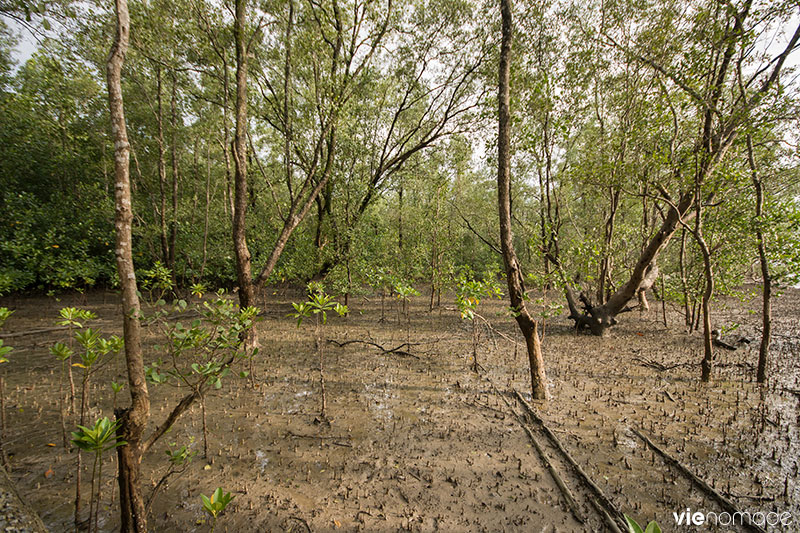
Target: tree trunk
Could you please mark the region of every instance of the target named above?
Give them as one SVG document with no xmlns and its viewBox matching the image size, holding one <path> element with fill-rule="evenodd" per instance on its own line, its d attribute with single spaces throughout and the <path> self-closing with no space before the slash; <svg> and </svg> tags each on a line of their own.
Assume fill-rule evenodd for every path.
<svg viewBox="0 0 800 533">
<path fill-rule="evenodd" d="M 613 294 L 604 305 L 593 305 L 584 298 L 585 313 L 580 311 L 571 288 L 566 284 L 565 290 L 570 312 L 570 318 L 574 320 L 579 328 L 588 327 L 594 335 L 602 336 L 606 334 L 608 328 L 616 323 L 615 316 L 622 311 L 630 300 L 636 296 L 648 273 L 652 268 L 659 254 L 667 245 L 693 204 L 694 197 L 693 193 L 683 193 L 677 204 L 670 206 L 658 232 L 652 237 L 641 254 L 628 281 Z"/>
<path fill-rule="evenodd" d="M 209 217 L 211 198 L 211 164 L 210 143 L 208 141 L 207 146 L 206 163 L 207 167 L 206 171 L 205 198 L 204 223 L 202 251 L 202 261 L 200 271 L 200 282 L 203 278 L 207 261 L 207 250 L 209 227 Z"/>
<path fill-rule="evenodd" d="M 751 177 L 756 193 L 755 223 L 759 258 L 763 281 L 762 298 L 762 337 L 759 350 L 759 356 L 757 368 L 757 383 L 763 383 L 767 382 L 767 375 L 771 337 L 771 303 L 772 281 L 770 274 L 762 223 L 764 198 L 762 180 L 758 177 L 753 153 L 752 136 L 747 134 L 747 145 L 748 161 L 751 172 Z"/>
<path fill-rule="evenodd" d="M 429 306 L 429 311 L 432 311 L 434 306 L 434 299 L 438 289 L 439 267 L 438 234 L 438 228 L 440 212 L 440 194 L 441 188 L 437 188 L 436 193 L 436 209 L 432 226 L 431 243 L 431 290 Z"/>
<path fill-rule="evenodd" d="M 398 193 L 398 248 L 402 258 L 403 246 L 403 193 L 404 193 L 402 184 L 401 183 Z"/>
<path fill-rule="evenodd" d="M 292 188 L 292 170 L 291 155 L 293 139 L 293 123 L 291 109 L 291 105 L 292 101 L 291 96 L 292 84 L 291 80 L 292 70 L 292 35 L 294 20 L 294 4 L 293 0 L 288 0 L 288 14 L 285 47 L 284 86 L 284 110 L 283 108 L 285 131 L 284 156 L 285 177 L 290 199 L 293 195 Z"/>
<path fill-rule="evenodd" d="M 167 265 L 171 272 L 174 287 L 177 287 L 177 278 L 175 270 L 177 232 L 178 190 L 178 160 L 176 132 L 178 119 L 177 112 L 177 80 L 174 71 L 172 76 L 171 111 L 171 162 L 172 172 L 171 211 L 168 264 Z"/>
<path fill-rule="evenodd" d="M 659 275 L 660 271 L 657 264 L 653 262 L 648 269 L 644 278 L 637 292 L 640 308 L 640 312 L 646 312 L 650 310 L 650 307 L 646 295 L 646 291 L 654 287 L 654 285 Z"/>
<path fill-rule="evenodd" d="M 714 287 L 714 282 L 710 250 L 702 232 L 702 204 L 698 195 L 696 202 L 696 214 L 695 227 L 693 233 L 696 241 L 702 253 L 704 266 L 704 272 L 705 288 L 702 299 L 703 339 L 704 337 L 704 356 L 702 362 L 701 382 L 709 382 L 711 378 L 711 372 L 713 361 L 713 348 L 711 335 L 710 302 L 713 295 Z"/>
<path fill-rule="evenodd" d="M 690 307 L 688 288 L 686 274 L 685 258 L 686 244 L 686 230 L 683 228 L 681 236 L 681 245 L 679 255 L 679 263 L 681 282 L 681 286 L 683 297 L 683 301 L 685 323 L 690 332 L 693 324 L 692 313 Z"/>
<path fill-rule="evenodd" d="M 515 312 L 518 325 L 526 341 L 530 368 L 532 399 L 547 399 L 545 369 L 538 332 L 538 324 L 530 315 L 525 307 L 523 277 L 513 244 L 511 221 L 510 166 L 510 69 L 512 34 L 512 25 L 511 0 L 501 0 L 502 32 L 499 74 L 499 125 L 498 148 L 498 198 L 501 248 L 502 248 L 511 305 Z"/>
<path fill-rule="evenodd" d="M 120 423 L 117 435 L 128 444 L 118 447 L 118 459 L 120 495 L 121 532 L 142 533 L 146 532 L 146 517 L 140 482 L 141 440 L 149 415 L 150 404 L 144 369 L 139 318 L 140 308 L 132 252 L 132 211 L 129 166 L 130 147 L 127 136 L 121 86 L 121 71 L 129 41 L 130 23 L 127 0 L 116 0 L 116 33 L 107 63 L 107 79 L 111 124 L 115 150 L 115 217 L 116 239 L 115 253 L 118 273 L 122 291 L 123 330 L 125 345 L 125 355 L 131 399 L 131 407 L 114 413 Z"/>
<path fill-rule="evenodd" d="M 598 280 L 597 302 L 600 304 L 606 303 L 610 291 L 612 262 L 611 251 L 613 243 L 615 219 L 619 204 L 620 190 L 609 186 L 609 201 L 610 199 L 609 213 L 604 228 L 603 255 L 600 265 L 600 270 Z"/>
<path fill-rule="evenodd" d="M 221 142 L 225 166 L 225 183 L 223 203 L 223 209 L 226 215 L 230 209 L 230 215 L 232 220 L 234 209 L 234 200 L 231 188 L 231 175 L 229 129 L 228 123 L 229 97 L 229 85 L 228 70 L 226 56 L 223 54 L 223 118 L 223 137 Z"/>
<path fill-rule="evenodd" d="M 233 145 L 235 194 L 233 221 L 233 235 L 240 306 L 245 307 L 255 305 L 255 288 L 253 284 L 251 270 L 251 258 L 246 239 L 246 219 L 248 186 L 247 171 L 247 130 L 248 126 L 247 109 L 247 82 L 248 73 L 247 42 L 245 34 L 246 24 L 246 0 L 235 0 L 235 15 L 234 34 L 236 50 L 236 85 L 235 132 Z M 257 342 L 254 338 L 252 344 Z"/>
<path fill-rule="evenodd" d="M 167 195 L 166 190 L 167 186 L 163 121 L 162 88 L 161 66 L 157 64 L 156 68 L 157 90 L 156 96 L 157 100 L 156 116 L 157 126 L 158 165 L 160 203 L 159 217 L 160 221 L 160 233 L 162 253 L 162 260 L 165 266 L 169 266 L 170 260 L 170 250 L 168 236 L 166 217 L 166 201 Z"/>
</svg>

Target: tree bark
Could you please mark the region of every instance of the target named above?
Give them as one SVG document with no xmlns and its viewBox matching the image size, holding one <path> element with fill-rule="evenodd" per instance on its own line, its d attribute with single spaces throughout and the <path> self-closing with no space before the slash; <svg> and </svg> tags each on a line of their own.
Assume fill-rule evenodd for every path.
<svg viewBox="0 0 800 533">
<path fill-rule="evenodd" d="M 679 253 L 679 263 L 681 282 L 681 287 L 683 296 L 684 316 L 686 326 L 691 331 L 693 322 L 692 318 L 686 274 L 685 257 L 686 247 L 686 230 L 683 228 L 681 236 L 681 245 Z"/>
<path fill-rule="evenodd" d="M 658 231 L 650 240 L 644 249 L 627 282 L 614 293 L 604 305 L 592 305 L 584 298 L 585 312 L 579 311 L 571 288 L 567 285 L 565 290 L 570 312 L 570 318 L 576 321 L 576 327 L 589 327 L 590 331 L 595 335 L 601 336 L 607 334 L 607 328 L 617 323 L 614 317 L 622 311 L 630 300 L 636 296 L 644 281 L 647 274 L 651 269 L 660 253 L 667 245 L 681 222 L 686 216 L 693 204 L 694 197 L 693 193 L 683 193 L 677 204 L 671 205 Z"/>
<path fill-rule="evenodd" d="M 233 145 L 235 194 L 233 221 L 233 235 L 240 306 L 245 307 L 255 305 L 255 293 L 251 271 L 251 258 L 246 239 L 246 219 L 248 186 L 247 173 L 247 136 L 248 120 L 247 116 L 248 50 L 246 35 L 246 0 L 236 0 L 235 7 L 234 35 L 236 51 L 236 92 L 235 115 L 235 132 Z"/>
<path fill-rule="evenodd" d="M 168 264 L 167 265 L 171 272 L 174 286 L 177 287 L 177 278 L 175 270 L 176 252 L 176 246 L 178 227 L 178 183 L 179 173 L 178 166 L 177 133 L 178 114 L 177 113 L 177 77 L 173 71 L 172 77 L 171 100 L 170 104 L 171 110 L 171 162 L 172 172 L 171 211 Z"/>
<path fill-rule="evenodd" d="M 211 165 L 210 142 L 207 141 L 206 166 L 205 200 L 204 221 L 202 252 L 202 260 L 199 277 L 201 282 L 203 280 L 207 258 L 207 250 L 209 227 L 209 218 L 211 198 Z"/>
<path fill-rule="evenodd" d="M 516 320 L 526 342 L 530 369 L 532 398 L 543 400 L 547 398 L 545 370 L 538 330 L 538 324 L 530 315 L 525 306 L 523 277 L 518 259 L 514 248 L 511 224 L 510 157 L 510 66 L 513 24 L 512 23 L 511 0 L 501 0 L 502 32 L 499 74 L 499 122 L 498 149 L 498 199 L 501 243 L 511 304 L 516 314 Z"/>
<path fill-rule="evenodd" d="M 609 188 L 609 213 L 604 226 L 603 254 L 600 266 L 598 281 L 597 302 L 601 304 L 607 301 L 611 287 L 612 251 L 616 214 L 618 210 L 621 191 L 611 186 Z"/>
<path fill-rule="evenodd" d="M 160 65 L 156 65 L 156 78 L 157 88 L 156 92 L 157 106 L 156 110 L 157 130 L 158 158 L 159 191 L 160 195 L 160 208 L 159 212 L 160 226 L 160 233 L 162 253 L 162 260 L 165 266 L 169 266 L 170 262 L 170 250 L 168 236 L 166 217 L 167 179 L 166 175 L 165 146 L 163 127 L 162 79 Z"/>
<path fill-rule="evenodd" d="M 747 148 L 748 162 L 751 172 L 751 178 L 756 194 L 755 223 L 759 258 L 763 281 L 762 296 L 763 300 L 762 307 L 762 337 L 759 350 L 759 356 L 757 368 L 757 383 L 766 383 L 770 351 L 771 335 L 771 306 L 772 278 L 770 274 L 762 223 L 764 198 L 762 180 L 758 177 L 753 151 L 752 136 L 747 134 Z"/>
<path fill-rule="evenodd" d="M 696 214 L 695 227 L 693 232 L 694 236 L 703 256 L 705 288 L 702 299 L 703 339 L 704 337 L 704 356 L 702 361 L 701 382 L 710 382 L 713 359 L 713 348 L 711 334 L 712 329 L 710 319 L 710 304 L 714 289 L 714 281 L 710 250 L 702 232 L 702 203 L 698 197 L 696 201 Z"/>
<path fill-rule="evenodd" d="M 292 169 L 291 154 L 293 143 L 293 120 L 291 114 L 291 105 L 292 101 L 291 97 L 292 85 L 291 77 L 292 73 L 292 34 L 294 22 L 294 4 L 293 0 L 289 0 L 288 5 L 288 13 L 285 48 L 284 83 L 284 109 L 283 109 L 285 133 L 284 154 L 285 177 L 290 199 L 293 195 L 292 190 Z"/>
<path fill-rule="evenodd" d="M 650 310 L 650 307 L 646 295 L 646 291 L 654 287 L 656 281 L 659 275 L 660 271 L 657 264 L 653 262 L 648 269 L 644 278 L 638 290 L 638 299 L 641 312 L 646 312 Z M 664 297 L 662 294 L 662 301 Z"/>
<path fill-rule="evenodd" d="M 118 448 L 121 526 L 121 532 L 145 533 L 146 529 L 145 503 L 141 493 L 140 470 L 142 435 L 149 417 L 150 404 L 144 369 L 139 318 L 140 308 L 132 252 L 132 210 L 129 165 L 130 147 L 127 135 L 121 85 L 121 72 L 129 42 L 130 24 L 127 0 L 115 0 L 116 33 L 107 62 L 107 80 L 111 123 L 115 149 L 115 217 L 116 239 L 115 253 L 118 273 L 122 291 L 123 331 L 125 343 L 125 355 L 131 399 L 130 408 L 117 410 L 115 414 L 119 423 L 118 436 L 127 443 Z"/>
<path fill-rule="evenodd" d="M 223 118 L 223 137 L 221 141 L 225 166 L 225 185 L 223 203 L 223 208 L 226 216 L 230 208 L 231 221 L 235 210 L 233 194 L 231 189 L 230 150 L 228 116 L 229 104 L 229 80 L 226 56 L 223 52 L 222 57 L 223 63 L 223 106 L 222 110 Z"/>
</svg>

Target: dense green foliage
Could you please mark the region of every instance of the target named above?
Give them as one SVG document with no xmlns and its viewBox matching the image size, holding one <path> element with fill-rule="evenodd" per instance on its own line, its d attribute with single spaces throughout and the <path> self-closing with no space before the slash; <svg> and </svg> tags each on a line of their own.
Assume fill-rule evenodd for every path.
<svg viewBox="0 0 800 533">
<path fill-rule="evenodd" d="M 796 284 L 800 252 L 796 139 L 798 100 L 791 56 L 774 86 L 743 108 L 740 97 L 756 94 L 794 31 L 792 2 L 755 2 L 724 8 L 717 2 L 649 2 L 548 2 L 520 5 L 512 77 L 514 212 L 520 256 L 535 283 L 561 286 L 566 280 L 600 299 L 624 282 L 676 193 L 694 188 L 704 203 L 703 230 L 713 256 L 717 292 L 733 292 L 758 272 L 755 227 L 763 228 L 775 280 Z M 248 244 L 257 266 L 270 254 L 304 175 L 320 180 L 314 158 L 330 158 L 332 175 L 282 254 L 270 282 L 296 282 L 323 276 L 330 291 L 348 295 L 375 284 L 378 273 L 439 288 L 453 287 L 460 272 L 497 271 L 499 264 L 493 154 L 497 27 L 483 21 L 498 19 L 494 2 L 430 0 L 393 5 L 381 2 L 274 2 L 251 6 L 251 24 Z M 25 17 L 46 36 L 32 58 L 15 67 L 12 52 L 19 40 L 5 23 L 0 32 L 0 294 L 29 289 L 57 290 L 116 285 L 113 254 L 112 158 L 104 84 L 104 63 L 111 30 L 95 21 L 112 19 L 106 5 L 46 3 L 27 14 L 9 4 L 9 20 Z M 133 157 L 135 260 L 143 275 L 162 265 L 177 286 L 231 286 L 236 282 L 231 235 L 235 66 L 231 17 L 222 6 L 211 2 L 159 2 L 132 2 L 132 44 L 123 78 Z M 704 288 L 702 256 L 690 232 L 693 222 L 689 218 L 658 261 L 665 295 L 695 306 Z M 736 117 L 735 136 L 706 179 L 696 178 L 704 154 L 698 132 L 718 74 L 723 95 L 712 119 L 722 125 Z M 765 187 L 765 215 L 754 219 L 754 193 L 744 145 L 745 134 L 753 134 L 758 171 Z M 350 62 L 337 64 L 329 49 L 337 23 L 355 34 Z M 733 8 L 751 10 L 742 32 L 732 31 Z M 336 145 L 320 125 L 335 113 Z M 723 73 L 718 66 L 729 45 L 735 65 Z M 385 34 L 373 50 L 370 39 L 385 26 Z"/>
</svg>

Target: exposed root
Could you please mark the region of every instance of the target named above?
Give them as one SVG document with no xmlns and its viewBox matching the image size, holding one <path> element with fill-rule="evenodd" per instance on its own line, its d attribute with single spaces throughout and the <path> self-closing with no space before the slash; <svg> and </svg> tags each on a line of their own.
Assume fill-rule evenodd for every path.
<svg viewBox="0 0 800 533">
<path fill-rule="evenodd" d="M 590 490 L 600 502 L 597 506 L 598 510 L 603 510 L 602 514 L 608 528 L 615 533 L 622 533 L 622 529 L 618 525 L 624 523 L 623 515 L 603 492 L 585 472 L 582 468 L 575 460 L 552 431 L 544 422 L 530 405 L 515 388 L 513 392 L 518 401 L 524 408 L 529 418 L 541 427 L 552 443 L 562 454 L 567 461 L 574 469 L 577 475 Z"/>
<path fill-rule="evenodd" d="M 738 513 L 743 516 L 731 501 L 723 496 L 706 482 L 700 478 L 684 465 L 680 461 L 658 446 L 638 429 L 631 427 L 632 432 L 640 438 L 654 451 L 660 455 L 669 464 L 675 467 L 679 470 L 709 496 L 718 501 L 723 508 L 732 515 Z M 753 531 L 761 533 L 767 533 L 764 529 L 752 522 L 752 520 L 748 520 L 748 523 L 741 524 Z"/>
</svg>

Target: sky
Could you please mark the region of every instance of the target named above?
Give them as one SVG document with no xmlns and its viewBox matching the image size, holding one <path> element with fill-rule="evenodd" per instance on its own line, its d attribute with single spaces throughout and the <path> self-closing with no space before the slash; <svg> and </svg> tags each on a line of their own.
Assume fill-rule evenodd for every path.
<svg viewBox="0 0 800 533">
<path fill-rule="evenodd" d="M 20 40 L 13 56 L 18 63 L 17 68 L 27 61 L 36 50 L 37 46 L 36 40 L 30 31 L 17 21 L 3 16 L 3 20 L 20 38 Z"/>
</svg>

